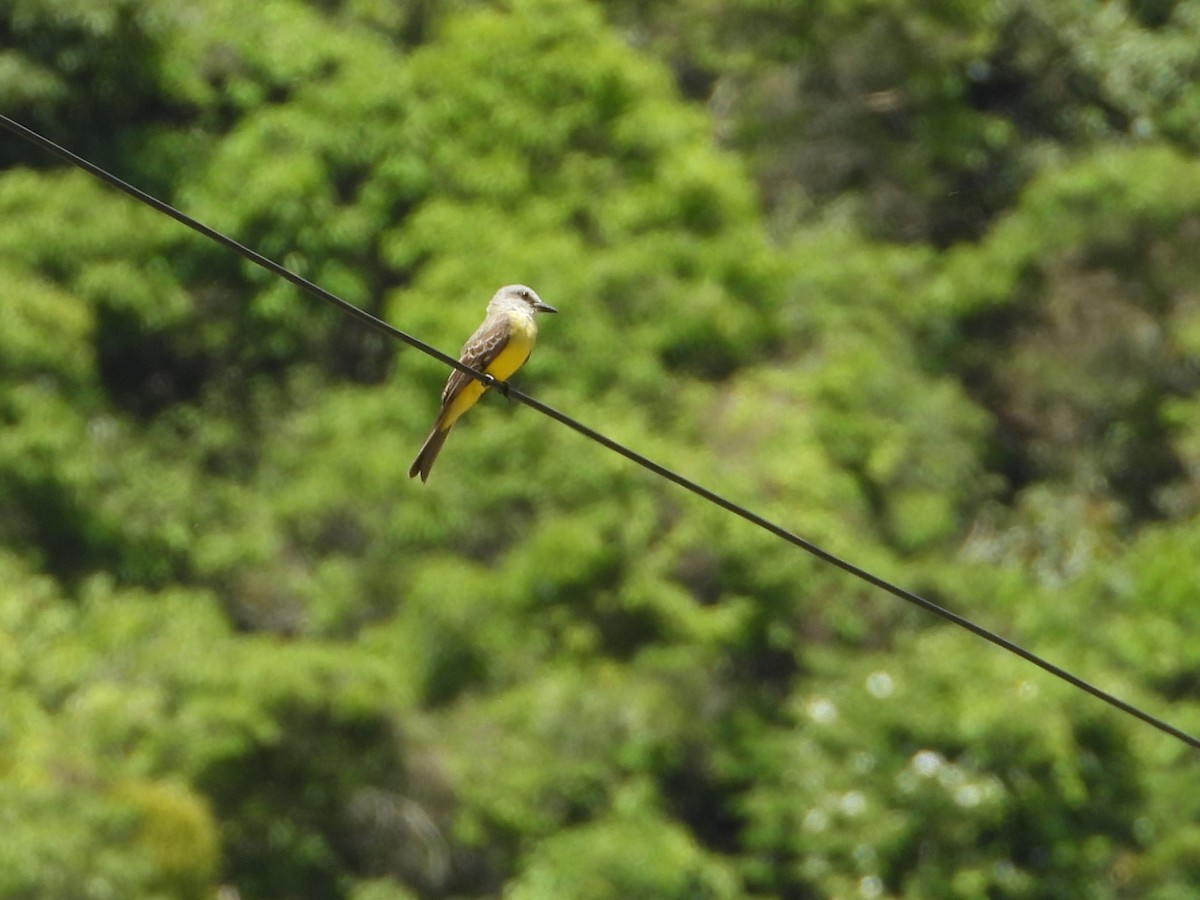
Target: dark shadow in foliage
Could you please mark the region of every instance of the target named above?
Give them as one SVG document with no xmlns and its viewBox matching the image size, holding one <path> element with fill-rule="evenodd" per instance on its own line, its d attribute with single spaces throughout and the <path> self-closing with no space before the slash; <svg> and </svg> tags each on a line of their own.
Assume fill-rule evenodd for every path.
<svg viewBox="0 0 1200 900">
<path fill-rule="evenodd" d="M 159 35 L 151 33 L 143 11 L 151 5 L 136 0 L 105 4 L 107 10 L 91 11 L 86 4 L 58 3 L 5 5 L 6 12 L 0 12 L 0 46 L 12 53 L 19 68 L 29 70 L 28 84 L 52 83 L 52 87 L 27 96 L 6 97 L 5 113 L 106 168 L 118 168 L 132 145 L 130 127 L 146 126 L 160 128 L 170 122 L 181 122 L 188 114 L 164 94 L 160 72 L 162 45 Z M 18 164 L 42 169 L 58 165 L 54 158 L 23 141 L 0 141 L 0 170 Z"/>
<path fill-rule="evenodd" d="M 1179 4 L 1177 0 L 1126 0 L 1126 6 L 1131 14 L 1142 27 L 1153 30 L 1162 28 L 1170 24 L 1176 8 Z"/>
<path fill-rule="evenodd" d="M 1133 825 L 1143 802 L 1138 762 L 1131 753 L 1125 734 L 1110 723 L 1088 718 L 1075 726 L 1074 737 L 1082 784 L 1074 799 L 1063 795 L 1051 760 L 1043 759 L 1022 766 L 1023 751 L 1014 747 L 1007 761 L 1000 751 L 990 753 L 991 765 L 1020 800 L 1012 816 L 996 825 L 994 837 L 999 844 L 1010 847 L 1012 863 L 1039 876 L 1040 897 L 1067 897 L 1077 893 L 1080 874 L 1089 868 L 1084 848 L 1076 843 L 1073 858 L 1067 850 L 1073 845 L 1068 836 L 1102 834 L 1119 844 L 1134 845 Z M 903 869 L 913 872 L 918 855 L 926 850 L 920 837 L 915 835 L 910 857 Z"/>
<path fill-rule="evenodd" d="M 950 360 L 970 395 L 993 415 L 996 426 L 992 435 L 991 464 L 1005 478 L 1009 498 L 1035 482 L 1046 480 L 1080 484 L 1099 479 L 1136 522 L 1160 518 L 1159 499 L 1164 488 L 1185 478 L 1185 468 L 1174 452 L 1163 407 L 1174 397 L 1188 395 L 1198 387 L 1195 366 L 1170 336 L 1170 302 L 1142 288 L 1147 280 L 1126 275 L 1145 263 L 1144 256 L 1126 248 L 1127 259 L 1105 252 L 1103 267 L 1086 256 L 1053 262 L 1023 274 L 1010 303 L 974 314 L 959 323 L 960 341 Z"/>
<path fill-rule="evenodd" d="M 108 542 L 99 540 L 87 511 L 63 484 L 48 478 L 31 481 L 22 481 L 11 477 L 0 479 L 0 492 L 4 499 L 0 509 L 0 538 L 3 542 L 35 552 L 39 556 L 42 567 L 56 574 L 64 584 L 73 584 L 95 567 L 98 561 L 105 556 Z"/>
<path fill-rule="evenodd" d="M 715 773 L 710 761 L 701 752 L 683 753 L 679 764 L 661 775 L 660 785 L 672 814 L 686 825 L 699 842 L 717 853 L 733 855 L 742 850 L 742 832 L 747 822 L 738 812 L 737 796 L 749 785 L 745 782 L 736 782 Z"/>
<path fill-rule="evenodd" d="M 211 371 L 211 363 L 197 352 L 180 345 L 179 337 L 171 331 L 150 332 L 135 312 L 102 307 L 97 310 L 96 339 L 97 363 L 101 380 L 107 392 L 120 407 L 139 416 L 148 417 L 178 403 L 197 400 Z"/>
<path fill-rule="evenodd" d="M 38 559 L 42 569 L 52 573 L 69 594 L 87 577 L 96 572 L 106 572 L 121 581 L 158 589 L 186 575 L 187 565 L 165 542 L 144 538 L 136 540 L 96 515 L 68 484 L 50 477 L 23 480 L 10 476 L 0 478 L 0 541 L 24 549 Z"/>
<path fill-rule="evenodd" d="M 356 852 L 346 828 L 352 798 L 366 786 L 402 789 L 406 768 L 401 746 L 389 722 L 384 717 L 343 717 L 328 709 L 308 709 L 297 705 L 278 714 L 279 738 L 260 741 L 238 754 L 212 763 L 196 780 L 221 820 L 225 879 L 249 897 L 345 897 L 344 873 L 353 869 Z"/>
<path fill-rule="evenodd" d="M 471 687 L 486 683 L 488 671 L 487 661 L 483 649 L 462 639 L 452 643 L 443 641 L 439 652 L 432 655 L 422 686 L 422 695 L 425 702 L 432 707 L 446 706 Z"/>
</svg>

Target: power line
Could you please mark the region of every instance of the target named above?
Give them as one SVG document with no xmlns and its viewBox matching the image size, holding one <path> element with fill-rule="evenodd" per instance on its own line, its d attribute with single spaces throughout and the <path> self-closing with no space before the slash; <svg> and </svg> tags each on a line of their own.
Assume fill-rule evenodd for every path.
<svg viewBox="0 0 1200 900">
<path fill-rule="evenodd" d="M 54 155 L 78 167 L 145 204 L 381 332 L 403 342 L 501 392 L 684 489 L 865 582 L 941 618 L 1013 654 L 1115 708 L 1199 750 L 1200 739 L 1098 687 L 996 633 L 964 617 L 841 558 L 785 528 L 633 450 L 527 394 L 474 369 L 337 296 L 231 238 L 120 179 L 105 170 L 0 113 L 0 125 Z"/>
</svg>

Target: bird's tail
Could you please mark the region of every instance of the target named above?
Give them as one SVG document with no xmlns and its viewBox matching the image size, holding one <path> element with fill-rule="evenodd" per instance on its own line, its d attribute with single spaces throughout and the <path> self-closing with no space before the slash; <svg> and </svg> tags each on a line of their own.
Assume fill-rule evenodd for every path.
<svg viewBox="0 0 1200 900">
<path fill-rule="evenodd" d="M 449 433 L 449 428 L 443 429 L 435 425 L 427 438 L 409 469 L 408 474 L 410 478 L 419 475 L 423 484 L 427 479 L 430 471 Z"/>
</svg>

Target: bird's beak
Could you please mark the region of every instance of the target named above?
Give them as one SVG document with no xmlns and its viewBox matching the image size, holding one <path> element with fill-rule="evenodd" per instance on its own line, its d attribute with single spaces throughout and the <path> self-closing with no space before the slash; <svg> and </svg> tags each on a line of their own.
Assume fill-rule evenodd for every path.
<svg viewBox="0 0 1200 900">
<path fill-rule="evenodd" d="M 557 313 L 558 311 L 555 307 L 540 301 L 534 305 L 534 309 L 539 312 Z"/>
</svg>

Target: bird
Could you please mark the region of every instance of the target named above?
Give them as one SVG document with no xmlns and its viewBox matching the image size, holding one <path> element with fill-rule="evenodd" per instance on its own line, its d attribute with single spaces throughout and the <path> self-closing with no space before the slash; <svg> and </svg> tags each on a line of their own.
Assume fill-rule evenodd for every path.
<svg viewBox="0 0 1200 900">
<path fill-rule="evenodd" d="M 460 362 L 501 382 L 506 381 L 527 361 L 535 344 L 538 332 L 536 317 L 537 313 L 557 313 L 558 309 L 543 302 L 533 289 L 520 283 L 501 287 L 489 302 L 484 320 L 464 345 L 460 353 Z M 470 375 L 456 369 L 450 375 L 441 395 L 441 406 L 433 427 L 409 469 L 409 478 L 419 477 L 424 483 L 451 429 L 460 416 L 473 406 L 489 387 Z"/>
</svg>

